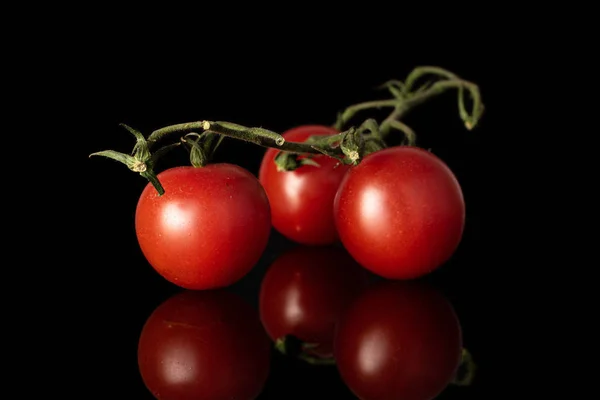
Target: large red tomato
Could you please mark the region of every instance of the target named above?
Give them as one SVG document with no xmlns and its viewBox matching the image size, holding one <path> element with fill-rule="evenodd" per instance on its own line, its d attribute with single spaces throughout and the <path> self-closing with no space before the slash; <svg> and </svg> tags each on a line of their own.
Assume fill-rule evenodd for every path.
<svg viewBox="0 0 600 400">
<path fill-rule="evenodd" d="M 351 390 L 362 400 L 376 399 L 432 400 L 452 382 L 461 361 L 462 337 L 460 325 L 452 306 L 440 292 L 412 281 L 385 281 L 370 288 L 357 299 L 342 316 L 336 328 L 334 354 L 341 377 Z"/>
<path fill-rule="evenodd" d="M 400 146 L 385 149 L 367 155 L 359 165 L 350 169 L 341 183 L 334 202 L 334 217 L 341 241 L 350 254 L 364 267 L 379 275 L 389 279 L 408 279 L 420 277 L 439 267 L 451 257 L 461 241 L 465 222 L 465 207 L 462 190 L 455 176 L 446 164 L 430 152 L 416 147 Z"/>
<path fill-rule="evenodd" d="M 307 344 L 317 345 L 306 353 L 329 358 L 332 354 L 334 329 L 339 316 L 350 303 L 367 285 L 368 275 L 343 249 L 332 247 L 309 247 L 303 246 L 294 248 L 278 257 L 268 269 L 261 283 L 259 299 L 259 307 L 261 320 L 267 332 L 274 341 L 290 335 Z"/>
<path fill-rule="evenodd" d="M 157 272 L 172 283 L 188 289 L 204 289 L 228 286 L 246 275 L 258 261 L 267 244 L 271 227 L 269 202 L 264 190 L 257 179 L 247 170 L 233 164 L 210 164 L 204 167 L 177 167 L 161 172 L 158 177 L 166 192 L 161 197 L 150 183 L 140 195 L 136 210 L 135 225 L 138 241 L 142 251 L 148 261 Z"/>
<path fill-rule="evenodd" d="M 318 154 L 314 159 L 321 166 L 304 165 L 293 171 L 278 172 L 273 160 L 278 151 L 274 149 L 268 149 L 263 158 L 259 171 L 259 179 L 265 189 L 270 201 L 273 227 L 283 235 L 295 242 L 307 245 L 322 245 L 335 243 L 338 239 L 332 213 L 333 201 L 340 182 L 349 166 L 343 165 L 337 165 L 338 161 L 330 157 Z M 317 125 L 306 125 L 291 129 L 283 133 L 283 137 L 288 141 L 303 142 L 311 136 L 316 135 L 330 135 L 340 133 L 332 127 Z"/>
<path fill-rule="evenodd" d="M 143 327 L 138 344 L 138 362 L 140 374 L 146 386 L 157 399 L 204 399 L 208 400 L 237 399 L 255 399 L 261 392 L 268 377 L 270 366 L 271 344 L 261 325 L 255 310 L 235 294 L 222 290 L 210 291 L 184 291 L 168 299 L 151 314 Z"/>
</svg>

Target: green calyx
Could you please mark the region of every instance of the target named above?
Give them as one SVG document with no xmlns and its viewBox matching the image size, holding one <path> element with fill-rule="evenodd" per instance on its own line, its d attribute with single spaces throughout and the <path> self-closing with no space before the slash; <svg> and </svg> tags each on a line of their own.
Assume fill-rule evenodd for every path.
<svg viewBox="0 0 600 400">
<path fill-rule="evenodd" d="M 311 165 L 311 166 L 320 167 L 320 164 L 314 160 L 313 155 L 305 156 L 303 157 L 298 154 L 281 151 L 277 153 L 274 159 L 276 165 L 277 171 L 281 172 L 288 171 L 293 171 L 297 169 L 302 166 Z"/>
<path fill-rule="evenodd" d="M 287 335 L 279 338 L 275 341 L 275 349 L 285 356 L 292 357 L 309 364 L 314 365 L 335 365 L 335 360 L 332 356 L 324 357 L 320 357 L 310 354 L 310 350 L 318 347 L 318 344 L 312 343 L 306 343 L 292 335 Z"/>
<path fill-rule="evenodd" d="M 220 145 L 224 137 L 211 131 L 206 131 L 200 134 L 193 132 L 187 134 L 181 138 L 181 142 L 187 145 L 190 155 L 190 163 L 195 167 L 203 167 L 211 160 L 215 152 Z"/>
<path fill-rule="evenodd" d="M 176 143 L 161 148 L 153 154 L 151 154 L 147 141 L 141 133 L 125 124 L 119 124 L 131 133 L 135 137 L 136 141 L 131 155 L 113 150 L 107 150 L 93 153 L 89 156 L 100 156 L 112 159 L 126 165 L 131 171 L 136 172 L 149 181 L 154 187 L 160 195 L 164 194 L 164 189 L 157 177 L 154 171 L 154 166 L 160 157 L 168 151 L 180 144 Z"/>
</svg>

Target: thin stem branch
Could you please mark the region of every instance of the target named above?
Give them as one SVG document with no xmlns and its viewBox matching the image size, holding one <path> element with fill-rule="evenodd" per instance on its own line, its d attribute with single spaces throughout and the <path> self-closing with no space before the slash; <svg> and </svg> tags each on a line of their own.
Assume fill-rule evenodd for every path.
<svg viewBox="0 0 600 400">
<path fill-rule="evenodd" d="M 357 104 L 347 107 L 341 115 L 336 122 L 335 127 L 336 129 L 341 130 L 346 123 L 351 119 L 359 112 L 363 110 L 378 108 L 389 107 L 394 107 L 398 103 L 398 99 L 389 99 L 383 100 L 370 101 Z"/>
<path fill-rule="evenodd" d="M 149 135 L 147 139 L 148 147 L 150 148 L 157 142 L 167 136 L 174 133 L 190 133 L 196 131 L 203 131 L 205 126 L 204 121 L 197 121 L 195 122 L 183 123 L 169 126 L 158 129 L 153 132 Z"/>
<path fill-rule="evenodd" d="M 459 77 L 455 74 L 442 68 L 434 66 L 422 66 L 414 68 L 408 76 L 405 83 L 404 88 L 404 92 L 409 92 L 416 81 L 423 76 L 432 74 L 435 75 L 452 80 L 453 79 L 459 79 Z"/>
<path fill-rule="evenodd" d="M 382 125 L 382 134 L 385 129 L 385 134 L 389 134 L 391 128 L 396 129 L 404 134 L 405 138 L 405 145 L 412 146 L 416 145 L 416 135 L 414 131 L 409 126 L 402 122 L 398 120 L 388 120 L 385 125 L 386 126 Z"/>
<path fill-rule="evenodd" d="M 481 101 L 479 90 L 475 84 L 471 82 L 459 79 L 454 79 L 435 82 L 429 89 L 414 95 L 403 101 L 398 103 L 395 109 L 382 123 L 382 136 L 385 138 L 389 133 L 392 127 L 390 121 L 397 121 L 404 116 L 415 107 L 445 92 L 450 89 L 457 89 L 461 90 L 465 88 L 469 91 L 473 100 L 473 111 L 471 117 L 467 115 L 461 115 L 466 125 L 469 129 L 476 124 L 483 110 L 483 105 Z M 462 105 L 462 98 L 460 100 Z"/>
<path fill-rule="evenodd" d="M 131 155 L 110 150 L 93 153 L 92 156 L 104 156 L 123 163 L 131 170 L 138 173 L 152 183 L 161 196 L 164 191 L 152 167 L 168 150 L 181 145 L 181 141 L 150 152 L 151 148 L 164 138 L 172 134 L 186 135 L 195 132 L 201 132 L 202 141 L 188 141 L 183 139 L 196 153 L 192 165 L 202 166 L 210 159 L 221 140 L 226 136 L 245 141 L 267 148 L 274 148 L 284 153 L 292 153 L 278 156 L 282 164 L 295 166 L 311 162 L 310 158 L 299 160 L 292 155 L 321 154 L 337 159 L 340 163 L 357 165 L 364 156 L 386 147 L 385 138 L 393 128 L 404 132 L 407 145 L 415 145 L 415 131 L 399 120 L 416 106 L 452 88 L 458 88 L 459 114 L 467 129 L 471 130 L 478 122 L 484 110 L 478 86 L 468 81 L 463 80 L 453 73 L 433 65 L 414 68 L 405 81 L 389 81 L 383 85 L 394 97 L 390 99 L 369 101 L 349 106 L 339 114 L 334 126 L 340 134 L 324 136 L 316 135 L 301 143 L 286 141 L 282 135 L 264 128 L 248 127 L 229 122 L 204 120 L 172 125 L 153 131 L 146 140 L 141 133 L 130 127 L 123 125 L 135 138 L 136 142 Z M 351 127 L 343 132 L 343 128 L 358 112 L 369 109 L 379 109 L 386 107 L 394 108 L 390 114 L 379 125 L 375 119 L 368 119 L 357 128 Z M 436 81 L 432 79 L 414 90 L 417 80 L 426 75 L 434 75 L 442 79 Z M 469 114 L 465 106 L 465 91 L 469 92 L 472 102 L 472 109 Z M 213 146 L 214 135 L 220 135 Z"/>
<path fill-rule="evenodd" d="M 402 105 L 394 112 L 394 117 L 397 119 L 404 116 L 416 106 L 421 104 L 432 98 L 441 94 L 450 89 L 465 87 L 468 87 L 472 93 L 475 92 L 478 97 L 477 90 L 471 90 L 474 86 L 472 83 L 461 80 L 447 80 L 443 81 L 439 81 L 435 83 L 427 90 L 415 95 L 404 101 Z"/>
<path fill-rule="evenodd" d="M 208 130 L 221 135 L 231 137 L 253 143 L 263 147 L 274 148 L 292 153 L 303 154 L 322 154 L 323 150 L 338 155 L 343 155 L 340 148 L 331 147 L 332 144 L 340 140 L 342 134 L 324 137 L 323 141 L 314 141 L 303 143 L 297 142 L 285 141 L 281 135 L 263 128 L 250 128 L 239 125 L 226 122 L 199 121 L 168 126 L 154 131 L 148 138 L 148 144 L 150 146 L 170 134 L 183 134 L 200 130 Z"/>
</svg>

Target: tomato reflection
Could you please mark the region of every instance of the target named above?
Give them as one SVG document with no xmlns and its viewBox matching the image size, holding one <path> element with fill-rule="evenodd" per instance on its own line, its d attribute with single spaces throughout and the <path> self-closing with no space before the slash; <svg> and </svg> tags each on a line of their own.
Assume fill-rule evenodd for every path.
<svg viewBox="0 0 600 400">
<path fill-rule="evenodd" d="M 138 343 L 138 361 L 140 373 L 146 386 L 157 399 L 253 399 L 258 396 L 266 382 L 270 366 L 270 341 L 259 321 L 257 312 L 237 295 L 224 290 L 210 291 L 186 291 L 178 293 L 161 304 L 150 316 L 143 327 Z"/>
<path fill-rule="evenodd" d="M 362 400 L 379 399 L 428 400 L 436 397 L 452 382 L 461 360 L 462 342 L 461 327 L 452 306 L 442 294 L 431 287 L 417 281 L 397 282 L 384 281 L 373 286 L 356 299 L 339 320 L 335 335 L 334 353 L 341 377 L 352 391 Z"/>
<path fill-rule="evenodd" d="M 292 249 L 278 257 L 266 272 L 261 285 L 259 301 L 261 321 L 270 337 L 275 340 L 288 336 L 296 338 L 308 346 L 304 347 L 306 353 L 323 358 L 331 357 L 333 345 L 333 334 L 338 317 L 345 308 L 367 285 L 368 273 L 353 260 L 343 249 L 335 247 L 308 247 L 300 246 Z"/>
</svg>

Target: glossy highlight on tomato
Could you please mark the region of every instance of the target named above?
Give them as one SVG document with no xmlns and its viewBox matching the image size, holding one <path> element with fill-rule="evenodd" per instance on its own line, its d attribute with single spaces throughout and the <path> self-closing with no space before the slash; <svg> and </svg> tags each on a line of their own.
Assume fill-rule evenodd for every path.
<svg viewBox="0 0 600 400">
<path fill-rule="evenodd" d="M 144 324 L 138 343 L 138 359 L 139 371 L 146 387 L 158 399 L 171 400 L 202 399 L 211 400 L 234 399 L 255 399 L 261 392 L 269 375 L 271 350 L 271 343 L 260 323 L 256 310 L 237 295 L 222 289 L 210 291 L 183 291 L 168 299 L 156 308 Z"/>
<path fill-rule="evenodd" d="M 317 345 L 307 353 L 321 357 L 331 357 L 333 347 L 333 336 L 336 322 L 343 311 L 368 285 L 368 273 L 353 260 L 343 249 L 336 247 L 320 247 L 298 246 L 282 254 L 271 264 L 262 281 L 259 296 L 259 308 L 261 321 L 272 340 L 276 340 L 288 335 L 293 336 L 306 344 Z"/>
<path fill-rule="evenodd" d="M 171 168 L 157 175 L 165 190 L 161 197 L 150 183 L 145 188 L 138 201 L 135 217 L 135 229 L 141 250 L 152 267 L 167 280 L 186 289 L 209 289 L 228 286 L 245 276 L 258 261 L 267 244 L 271 229 L 270 210 L 268 199 L 259 181 L 248 171 L 236 165 L 222 163 L 197 168 L 189 166 Z"/>
<path fill-rule="evenodd" d="M 307 245 L 323 245 L 332 244 L 338 241 L 332 210 L 334 197 L 342 178 L 349 167 L 338 163 L 336 159 L 322 155 L 315 155 L 314 160 L 321 166 L 304 165 L 293 171 L 278 171 L 273 161 L 278 149 L 268 149 L 263 157 L 259 171 L 259 178 L 270 200 L 272 216 L 272 225 L 280 233 L 295 242 Z M 287 141 L 304 142 L 311 136 L 316 135 L 320 136 L 336 134 L 340 132 L 331 127 L 319 125 L 304 125 L 286 131 L 282 135 Z"/>
<path fill-rule="evenodd" d="M 456 375 L 461 360 L 462 336 L 460 324 L 452 306 L 440 291 L 416 281 L 383 281 L 371 287 L 356 300 L 341 318 L 335 332 L 334 354 L 341 377 L 351 390 L 362 400 L 385 400 L 389 399 L 418 400 L 431 400 L 440 394 L 452 381 Z"/>
<path fill-rule="evenodd" d="M 461 188 L 454 174 L 445 163 L 432 153 L 418 147 L 398 146 L 384 149 L 367 155 L 360 164 L 350 169 L 342 181 L 334 201 L 335 222 L 341 241 L 350 254 L 364 267 L 381 276 L 390 279 L 411 279 L 420 277 L 438 268 L 454 254 L 462 238 L 465 222 L 465 205 Z"/>
</svg>

